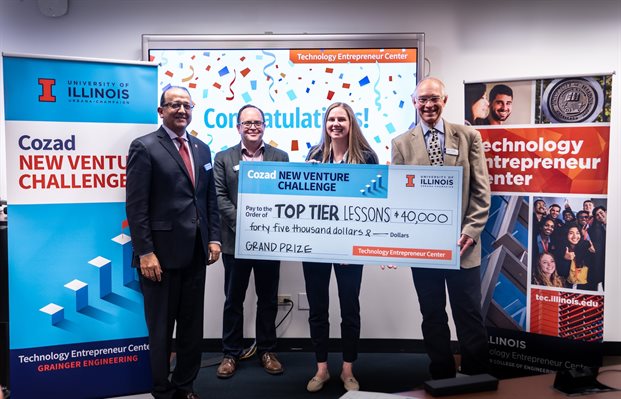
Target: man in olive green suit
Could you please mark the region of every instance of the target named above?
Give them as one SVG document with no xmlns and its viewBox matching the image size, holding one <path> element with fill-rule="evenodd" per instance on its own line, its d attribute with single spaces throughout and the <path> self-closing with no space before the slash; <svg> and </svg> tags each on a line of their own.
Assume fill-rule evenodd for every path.
<svg viewBox="0 0 621 399">
<path fill-rule="evenodd" d="M 461 234 L 457 243 L 460 248 L 460 270 L 411 268 L 423 318 L 422 327 L 425 346 L 430 358 L 430 372 L 433 379 L 451 378 L 456 376 L 456 367 L 450 344 L 450 333 L 446 308 L 445 284 L 448 292 L 460 346 L 461 360 L 460 371 L 465 374 L 481 374 L 489 371 L 487 336 L 481 311 L 481 290 L 480 277 L 481 247 L 478 242 L 487 220 L 490 203 L 490 189 L 487 167 L 480 134 L 474 128 L 449 123 L 440 117 L 448 99 L 443 82 L 435 78 L 425 78 L 417 86 L 412 97 L 421 122 L 415 127 L 392 140 L 392 165 L 402 165 L 463 166 L 463 173 Z"/>
</svg>

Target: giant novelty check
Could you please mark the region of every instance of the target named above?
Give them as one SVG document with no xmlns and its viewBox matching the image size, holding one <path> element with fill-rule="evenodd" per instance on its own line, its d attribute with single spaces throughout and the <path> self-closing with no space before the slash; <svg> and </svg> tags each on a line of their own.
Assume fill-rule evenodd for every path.
<svg viewBox="0 0 621 399">
<path fill-rule="evenodd" d="M 398 166 L 264 162 L 240 162 L 239 176 L 236 236 L 236 258 L 263 259 L 355 264 L 386 264 L 435 268 L 458 269 L 460 264 L 457 242 L 461 227 L 461 205 L 462 167 Z"/>
</svg>

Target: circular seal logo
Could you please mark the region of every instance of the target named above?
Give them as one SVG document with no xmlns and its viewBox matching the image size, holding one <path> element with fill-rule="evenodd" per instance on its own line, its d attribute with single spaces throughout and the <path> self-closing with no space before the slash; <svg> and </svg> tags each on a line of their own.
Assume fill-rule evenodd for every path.
<svg viewBox="0 0 621 399">
<path fill-rule="evenodd" d="M 602 111 L 604 99 L 603 91 L 600 85 L 594 78 L 587 77 L 585 78 L 577 78 L 557 79 L 552 81 L 545 89 L 542 99 L 542 109 L 544 114 L 549 121 L 553 123 L 586 123 L 593 122 Z"/>
</svg>

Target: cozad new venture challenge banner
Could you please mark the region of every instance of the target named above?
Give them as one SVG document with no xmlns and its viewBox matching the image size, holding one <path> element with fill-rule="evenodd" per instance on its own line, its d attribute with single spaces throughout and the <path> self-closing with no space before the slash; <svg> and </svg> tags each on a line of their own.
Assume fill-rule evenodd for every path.
<svg viewBox="0 0 621 399">
<path fill-rule="evenodd" d="M 125 221 L 125 174 L 127 150 L 132 139 L 153 130 L 157 123 L 157 71 L 154 65 L 143 63 L 121 63 L 107 61 L 12 55 L 3 55 L 5 102 L 9 231 L 8 238 L 9 278 L 11 390 L 14 398 L 57 397 L 73 398 L 118 396 L 129 393 L 148 391 L 150 386 L 147 336 L 142 300 L 135 274 L 131 266 L 131 239 Z"/>
</svg>

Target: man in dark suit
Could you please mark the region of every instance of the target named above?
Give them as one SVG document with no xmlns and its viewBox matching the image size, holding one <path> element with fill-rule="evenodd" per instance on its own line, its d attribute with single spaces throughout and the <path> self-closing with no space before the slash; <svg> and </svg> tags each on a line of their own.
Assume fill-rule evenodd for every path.
<svg viewBox="0 0 621 399">
<path fill-rule="evenodd" d="M 130 145 L 127 168 L 126 209 L 134 253 L 134 266 L 140 268 L 140 284 L 144 298 L 145 317 L 149 334 L 150 359 L 153 382 L 152 395 L 157 399 L 197 399 L 198 395 L 193 392 L 193 382 L 200 368 L 204 302 L 205 266 L 218 260 L 220 253 L 220 223 L 209 147 L 198 139 L 187 134 L 186 129 L 192 118 L 193 103 L 187 88 L 171 87 L 162 92 L 158 112 L 164 124 L 156 131 L 136 139 Z M 176 321 L 176 367 L 169 381 L 171 346 Z"/>
<path fill-rule="evenodd" d="M 237 114 L 237 128 L 241 138 L 240 143 L 216 155 L 214 168 L 217 196 L 222 222 L 223 263 L 225 270 L 224 292 L 226 296 L 223 313 L 223 359 L 216 372 L 218 378 L 230 378 L 235 374 L 239 360 L 243 352 L 243 325 L 244 317 L 243 306 L 251 272 L 254 271 L 255 288 L 257 296 L 256 333 L 256 348 L 260 361 L 266 372 L 273 374 L 282 374 L 283 368 L 274 351 L 276 347 L 276 330 L 275 323 L 277 312 L 277 301 L 280 261 L 239 259 L 235 258 L 235 237 L 237 214 L 238 174 L 240 161 L 271 161 L 288 162 L 288 153 L 262 142 L 265 127 L 263 111 L 252 105 L 244 105 Z"/>
<path fill-rule="evenodd" d="M 446 308 L 445 283 L 447 288 L 460 346 L 461 360 L 461 372 L 467 374 L 487 373 L 489 366 L 487 335 L 481 312 L 481 289 L 480 278 L 481 246 L 477 244 L 487 220 L 490 203 L 490 188 L 487 167 L 480 134 L 473 128 L 450 123 L 442 119 L 441 115 L 447 99 L 443 82 L 435 78 L 425 78 L 418 84 L 413 96 L 413 101 L 420 118 L 420 124 L 392 140 L 392 165 L 402 165 L 463 166 L 461 233 L 457 243 L 460 248 L 460 270 L 411 268 L 423 318 L 422 329 L 425 346 L 431 361 L 430 370 L 432 378 L 436 379 L 456 377 L 456 368 L 450 345 L 450 333 Z"/>
</svg>

